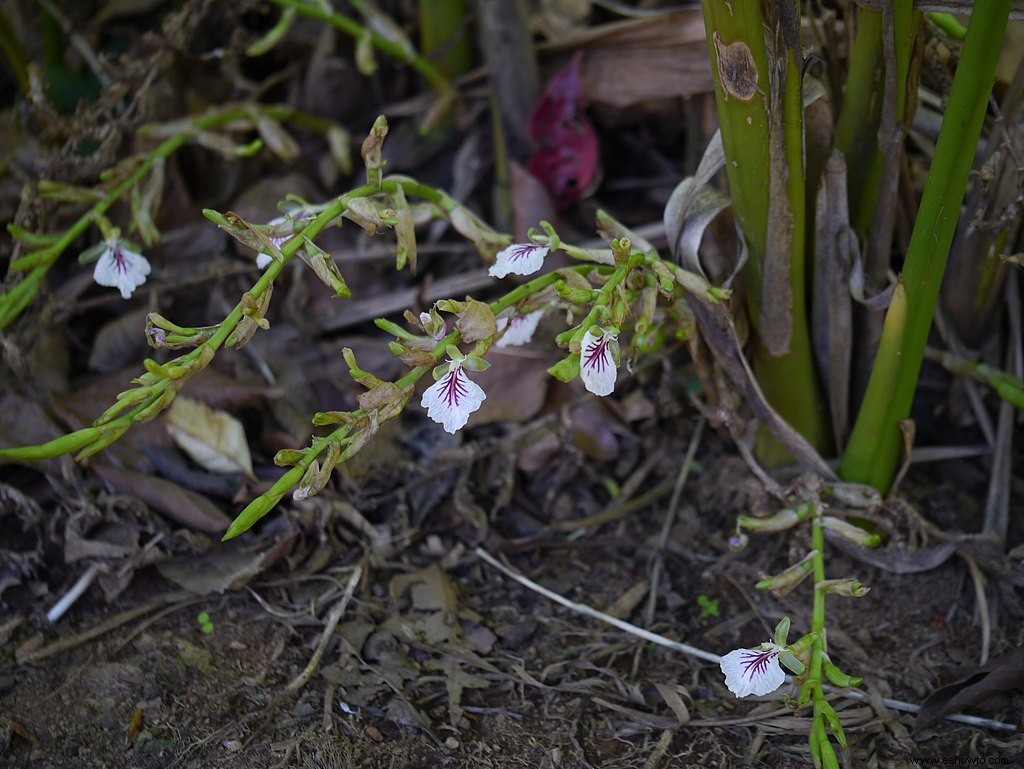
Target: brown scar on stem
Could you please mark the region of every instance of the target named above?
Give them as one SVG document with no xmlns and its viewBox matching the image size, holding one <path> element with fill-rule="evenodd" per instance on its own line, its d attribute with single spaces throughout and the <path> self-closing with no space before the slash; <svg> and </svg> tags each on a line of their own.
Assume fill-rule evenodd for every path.
<svg viewBox="0 0 1024 769">
<path fill-rule="evenodd" d="M 746 43 L 740 40 L 725 45 L 717 30 L 713 34 L 719 78 L 727 101 L 730 96 L 744 102 L 750 102 L 757 93 L 764 94 L 758 84 L 759 74 L 750 48 Z"/>
</svg>

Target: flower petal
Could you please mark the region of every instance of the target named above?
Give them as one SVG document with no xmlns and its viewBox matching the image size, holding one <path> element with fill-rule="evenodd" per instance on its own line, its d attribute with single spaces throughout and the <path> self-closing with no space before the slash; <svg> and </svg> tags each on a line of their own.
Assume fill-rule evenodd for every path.
<svg viewBox="0 0 1024 769">
<path fill-rule="evenodd" d="M 544 310 L 536 310 L 524 315 L 515 312 L 509 317 L 497 317 L 496 322 L 498 331 L 503 333 L 494 345 L 499 348 L 523 345 L 529 342 L 536 330 L 540 320 L 544 314 Z"/>
<path fill-rule="evenodd" d="M 490 267 L 489 275 L 493 277 L 502 278 L 509 274 L 529 275 L 539 270 L 543 265 L 544 260 L 549 251 L 548 246 L 528 243 L 523 244 L 513 244 L 500 251 L 497 255 L 495 264 Z"/>
<path fill-rule="evenodd" d="M 470 380 L 463 370 L 461 362 L 452 362 L 449 371 L 423 393 L 420 405 L 427 410 L 428 417 L 442 425 L 446 431 L 453 434 L 467 423 L 469 416 L 480 407 L 486 396 L 482 388 Z"/>
<path fill-rule="evenodd" d="M 150 273 L 151 267 L 147 259 L 142 255 L 126 248 L 117 241 L 110 241 L 96 264 L 93 277 L 96 283 L 102 286 L 118 288 L 124 300 L 130 298 L 135 289 L 146 282 L 146 278 Z"/>
<path fill-rule="evenodd" d="M 783 648 L 769 642 L 756 649 L 741 649 L 735 650 L 724 656 L 719 664 L 726 679 L 726 685 L 736 696 L 741 698 L 752 694 L 759 696 L 765 695 L 775 690 L 785 682 L 785 675 L 779 663 L 779 655 Z"/>
<path fill-rule="evenodd" d="M 592 329 L 588 329 L 581 344 L 580 357 L 581 368 L 580 376 L 587 390 L 599 396 L 607 396 L 613 392 L 617 375 L 617 369 L 611 353 L 610 343 L 616 339 L 615 335 L 606 333 L 599 336 Z"/>
</svg>

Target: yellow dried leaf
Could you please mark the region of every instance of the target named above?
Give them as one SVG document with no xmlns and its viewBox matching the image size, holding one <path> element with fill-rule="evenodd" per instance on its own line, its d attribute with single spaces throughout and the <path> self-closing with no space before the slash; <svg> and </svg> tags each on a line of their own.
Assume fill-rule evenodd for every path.
<svg viewBox="0 0 1024 769">
<path fill-rule="evenodd" d="M 238 420 L 226 412 L 213 409 L 203 403 L 184 396 L 178 396 L 164 417 L 165 425 L 177 445 L 198 464 L 210 472 L 226 474 L 243 473 L 251 477 L 253 473 L 251 457 L 244 429 Z"/>
</svg>

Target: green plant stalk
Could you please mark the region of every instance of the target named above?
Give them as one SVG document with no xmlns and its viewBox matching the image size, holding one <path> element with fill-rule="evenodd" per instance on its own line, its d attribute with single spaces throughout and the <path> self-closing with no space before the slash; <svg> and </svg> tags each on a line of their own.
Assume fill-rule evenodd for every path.
<svg viewBox="0 0 1024 769">
<path fill-rule="evenodd" d="M 757 379 L 770 404 L 820 451 L 831 445 L 827 415 L 814 373 L 805 306 L 806 294 L 805 229 L 806 207 L 803 171 L 802 98 L 799 68 L 795 64 L 794 51 L 787 51 L 787 72 L 778 103 L 782 112 L 782 154 L 776 165 L 789 170 L 784 183 L 792 229 L 788 253 L 788 275 L 766 274 L 766 258 L 772 184 L 771 174 L 770 81 L 763 19 L 759 0 L 737 0 L 728 4 L 717 0 L 704 0 L 702 5 L 716 87 L 715 92 L 733 208 L 747 248 L 748 260 L 744 271 L 750 317 L 755 330 L 752 359 Z M 783 300 L 762 294 L 766 285 L 785 283 L 791 293 L 789 352 L 773 355 L 758 332 L 762 305 Z M 719 61 L 722 53 L 743 58 L 756 72 L 756 86 L 746 100 L 736 95 L 737 80 L 730 72 L 730 61 Z M 779 442 L 763 431 L 758 437 L 758 455 L 763 462 L 772 466 L 792 460 Z M 722 83 L 722 72 L 732 81 L 732 85 Z"/>
<path fill-rule="evenodd" d="M 79 450 L 89 451 L 90 445 L 103 440 L 105 433 L 127 430 L 133 423 L 151 418 L 169 404 L 170 399 L 161 405 L 161 397 L 168 384 L 166 379 L 141 387 L 149 392 L 145 397 L 127 402 L 104 415 L 103 424 L 81 429 L 42 445 L 0 449 L 0 456 L 29 460 L 45 459 Z M 214 334 L 195 349 L 163 366 L 164 370 L 173 367 L 186 370 L 205 366 L 228 339 L 244 316 L 245 304 L 240 301 L 223 320 Z M 307 225 L 303 232 L 310 239 L 314 238 L 347 208 L 351 199 L 372 195 L 378 191 L 377 185 L 364 185 L 340 197 Z M 279 275 L 286 263 L 303 245 L 303 239 L 295 238 L 281 246 L 285 262 L 273 260 L 249 292 L 255 298 L 261 297 Z M 38 266 L 29 276 L 36 274 L 44 268 Z M 119 412 L 132 407 L 127 414 Z M 386 186 L 396 184 L 389 181 Z"/>
<path fill-rule="evenodd" d="M 468 33 L 466 0 L 419 0 L 420 46 L 423 53 L 428 59 L 436 63 L 437 68 L 448 78 L 459 77 L 470 70 L 473 60 L 473 51 Z"/>
<path fill-rule="evenodd" d="M 738 223 L 750 248 L 761 246 L 749 254 L 750 261 L 763 263 L 769 204 L 768 118 L 765 91 L 768 81 L 768 68 L 760 3 L 756 0 L 742 0 L 729 4 L 716 0 L 703 0 L 702 6 L 715 84 L 716 105 L 720 124 L 733 209 Z M 719 75 L 716 37 L 722 44 L 741 43 L 746 45 L 756 68 L 758 93 L 746 101 L 726 95 Z"/>
<path fill-rule="evenodd" d="M 907 299 L 905 328 L 894 350 L 879 350 L 874 367 L 895 370 L 894 389 L 887 389 L 882 377 L 872 376 L 839 469 L 842 479 L 866 483 L 887 492 L 898 468 L 902 441 L 899 423 L 908 418 L 943 275 L 986 111 L 1010 8 L 1010 0 L 987 0 L 974 8 L 937 143 L 936 150 L 909 245 L 902 276 Z"/>
<path fill-rule="evenodd" d="M 111 189 L 51 244 L 13 260 L 9 266 L 9 274 L 28 272 L 14 287 L 0 296 L 0 331 L 17 319 L 37 294 L 43 279 L 56 260 L 99 218 L 148 174 L 157 160 L 166 158 L 190 142 L 195 132 L 207 130 L 238 120 L 251 118 L 253 109 L 249 107 L 233 107 L 196 118 L 188 128 L 162 142 L 145 156 L 132 173 Z M 265 114 L 276 119 L 290 119 L 319 131 L 325 131 L 330 122 L 284 106 L 263 107 Z"/>
<path fill-rule="evenodd" d="M 443 73 L 428 60 L 416 52 L 407 50 L 404 46 L 370 29 L 370 39 L 376 48 L 400 61 L 407 63 L 417 71 L 444 97 L 454 99 L 455 89 Z M 275 4 L 284 8 L 294 8 L 299 14 L 331 25 L 345 34 L 357 40 L 366 34 L 366 28 L 352 18 L 331 10 L 318 3 L 306 2 L 302 0 L 270 0 Z"/>
<path fill-rule="evenodd" d="M 971 377 L 991 387 L 1000 397 L 1019 409 L 1024 410 L 1024 380 L 1009 373 L 995 368 L 986 364 L 969 360 L 947 352 L 927 356 L 937 360 L 951 373 Z"/>
<path fill-rule="evenodd" d="M 328 447 L 331 443 L 346 436 L 351 429 L 351 424 L 344 424 L 330 434 L 317 440 L 309 449 L 305 450 L 303 458 L 269 490 L 255 499 L 236 517 L 223 537 L 224 542 L 246 531 L 271 511 L 287 492 L 299 482 L 307 469 Z M 563 279 L 559 272 L 551 272 L 520 285 L 488 306 L 495 315 Z M 401 390 L 415 385 L 422 377 L 433 369 L 433 364 L 413 368 L 393 383 Z M 436 364 L 446 355 L 447 346 L 458 345 L 461 340 L 461 332 L 454 331 L 441 339 L 431 352 Z M 631 267 L 643 261 L 644 255 L 638 252 L 630 261 L 630 266 L 618 267 L 613 277 L 605 287 L 609 294 Z M 596 269 L 599 265 L 587 264 L 566 268 L 584 274 Z M 348 417 L 354 422 L 365 417 L 366 413 L 362 408 L 348 413 Z M 585 327 L 591 315 L 580 324 Z"/>
<path fill-rule="evenodd" d="M 882 15 L 880 11 L 858 8 L 856 33 L 850 58 L 842 105 L 835 128 L 834 147 L 843 152 L 847 165 L 850 216 L 860 241 L 864 240 L 867 224 L 873 216 L 878 191 L 877 186 L 866 184 L 867 174 L 877 156 L 877 132 L 880 106 L 878 69 L 881 58 L 882 26 Z M 861 211 L 869 212 L 865 218 Z"/>
<path fill-rule="evenodd" d="M 782 95 L 786 191 L 791 215 L 788 282 L 791 295 L 791 313 L 790 350 L 786 355 L 774 356 L 760 343 L 755 348 L 754 367 L 765 395 L 771 404 L 813 445 L 821 451 L 831 447 L 832 439 L 827 410 L 816 379 L 808 325 L 806 288 L 809 272 L 805 254 L 807 239 L 807 203 L 804 158 L 802 72 L 792 49 L 787 49 L 786 75 Z M 780 464 L 791 460 L 789 453 L 769 431 L 762 429 L 758 435 L 758 454 L 768 464 Z M 773 301 L 773 297 L 767 295 L 763 301 Z"/>
<path fill-rule="evenodd" d="M 952 14 L 943 12 L 929 12 L 928 17 L 934 23 L 944 32 L 954 39 L 964 41 L 966 34 L 966 29 Z"/>
<path fill-rule="evenodd" d="M 843 152 L 847 162 L 850 220 L 859 241 L 876 245 L 867 252 L 867 273 L 875 284 L 884 285 L 889 256 L 888 247 L 881 247 L 871 237 L 872 230 L 879 222 L 879 205 L 883 181 L 895 173 L 878 142 L 878 130 L 884 130 L 884 89 L 890 78 L 895 87 L 892 121 L 893 127 L 905 127 L 907 116 L 908 90 L 915 36 L 920 23 L 920 14 L 914 11 L 911 0 L 898 0 L 891 9 L 894 41 L 895 73 L 884 72 L 883 50 L 884 20 L 883 12 L 858 8 L 858 27 L 850 62 L 842 109 L 837 123 L 834 146 Z"/>
<path fill-rule="evenodd" d="M 826 590 L 815 587 L 812 612 L 812 629 L 813 639 L 811 649 L 811 658 L 806 680 L 811 688 L 813 700 L 812 749 L 813 754 L 814 729 L 818 729 L 819 733 L 823 733 L 825 719 L 820 703 L 826 702 L 822 685 L 824 645 L 826 626 L 825 602 L 826 598 Z M 815 554 L 813 561 L 813 578 L 816 586 L 825 580 L 826 576 L 824 561 L 824 529 L 820 522 L 821 510 L 819 504 L 812 521 L 812 550 Z"/>
</svg>

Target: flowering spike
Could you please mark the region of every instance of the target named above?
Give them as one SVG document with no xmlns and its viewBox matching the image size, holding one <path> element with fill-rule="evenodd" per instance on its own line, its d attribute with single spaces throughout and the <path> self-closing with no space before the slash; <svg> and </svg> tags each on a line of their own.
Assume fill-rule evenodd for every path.
<svg viewBox="0 0 1024 769">
<path fill-rule="evenodd" d="M 509 316 L 501 316 L 496 319 L 497 332 L 505 331 L 494 345 L 499 348 L 523 345 L 529 342 L 536 330 L 540 320 L 544 314 L 543 310 L 536 310 L 524 315 L 515 311 Z"/>
<path fill-rule="evenodd" d="M 95 267 L 93 277 L 95 282 L 102 286 L 118 288 L 124 299 L 129 299 L 136 288 L 144 283 L 151 270 L 148 260 L 141 254 L 128 249 L 117 237 L 108 239 Z"/>
<path fill-rule="evenodd" d="M 502 278 L 509 274 L 529 275 L 539 270 L 543 265 L 544 260 L 549 251 L 548 246 L 529 243 L 513 244 L 500 251 L 497 255 L 495 264 L 489 268 L 489 275 L 498 278 Z"/>
<path fill-rule="evenodd" d="M 581 368 L 580 375 L 587 390 L 599 396 L 607 396 L 614 390 L 617 372 L 615 361 L 612 354 L 611 344 L 616 341 L 617 336 L 604 331 L 600 336 L 595 333 L 593 329 L 588 329 L 582 341 L 580 353 L 581 359 Z"/>
<path fill-rule="evenodd" d="M 486 398 L 483 389 L 469 379 L 463 370 L 462 361 L 452 361 L 447 372 L 423 393 L 420 405 L 427 410 L 428 417 L 442 425 L 446 431 L 453 434 L 467 423 L 470 414 L 477 410 Z"/>
<path fill-rule="evenodd" d="M 741 698 L 751 694 L 762 696 L 772 692 L 784 683 L 785 675 L 779 663 L 779 657 L 784 648 L 770 641 L 754 649 L 741 649 L 735 650 L 724 656 L 719 664 L 726 678 L 726 685 L 736 696 Z"/>
</svg>

